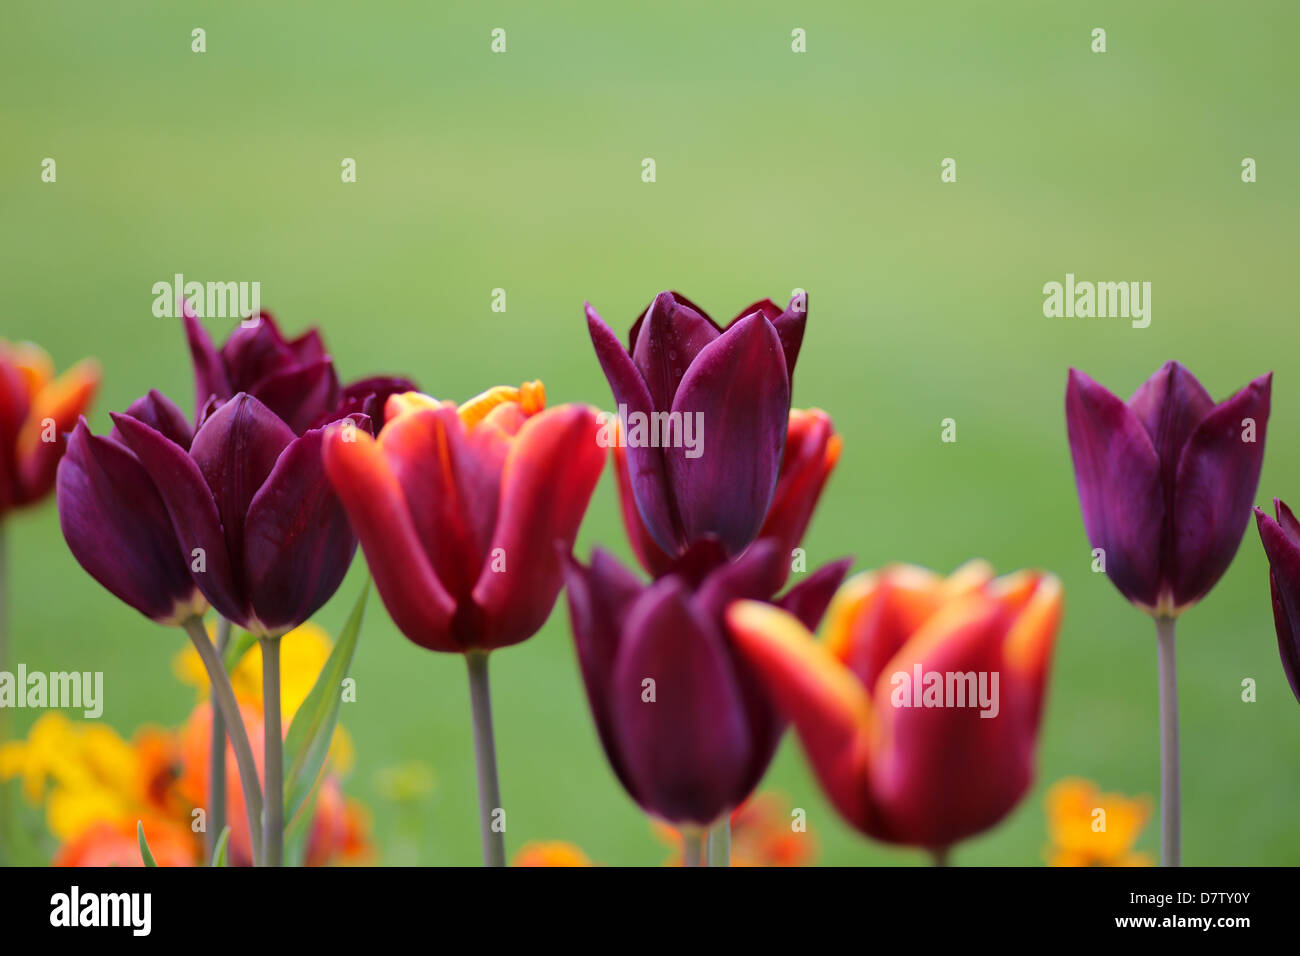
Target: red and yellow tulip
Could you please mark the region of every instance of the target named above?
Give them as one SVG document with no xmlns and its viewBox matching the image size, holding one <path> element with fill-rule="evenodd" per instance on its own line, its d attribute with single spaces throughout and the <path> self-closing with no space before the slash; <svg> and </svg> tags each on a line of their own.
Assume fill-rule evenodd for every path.
<svg viewBox="0 0 1300 956">
<path fill-rule="evenodd" d="M 857 576 L 842 587 L 827 617 L 827 638 L 819 644 L 793 616 L 768 604 L 738 601 L 728 609 L 728 621 L 738 647 L 795 726 L 821 786 L 842 816 L 864 834 L 885 841 L 940 851 L 1001 821 L 1029 788 L 1051 651 L 1062 613 L 1062 587 L 1055 576 L 1028 570 L 997 578 L 984 562 L 971 562 L 946 579 L 920 567 L 899 566 Z M 978 686 L 982 705 L 984 688 L 992 688 L 991 706 L 974 706 L 965 697 Z"/>
</svg>

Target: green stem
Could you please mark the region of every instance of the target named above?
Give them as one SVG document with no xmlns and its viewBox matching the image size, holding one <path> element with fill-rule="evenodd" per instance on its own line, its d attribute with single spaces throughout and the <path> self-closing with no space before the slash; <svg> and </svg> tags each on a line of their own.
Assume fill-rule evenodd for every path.
<svg viewBox="0 0 1300 956">
<path fill-rule="evenodd" d="M 479 818 L 485 866 L 505 866 L 504 832 L 494 827 L 496 814 L 501 808 L 492 720 L 488 668 L 488 652 L 471 651 L 466 654 L 467 662 L 479 792 Z"/>
<path fill-rule="evenodd" d="M 208 673 L 213 700 L 223 716 L 238 766 L 249 826 L 250 841 L 255 865 L 260 865 L 262 858 L 262 842 L 260 829 L 262 814 L 262 795 L 256 765 L 242 717 L 226 670 L 204 628 L 201 618 L 196 616 L 184 622 L 183 626 L 200 656 Z"/>
<path fill-rule="evenodd" d="M 706 861 L 705 834 L 702 830 L 692 827 L 684 827 L 680 831 L 683 842 L 683 867 L 703 867 Z"/>
<path fill-rule="evenodd" d="M 212 860 L 217 841 L 226 823 L 226 731 L 225 722 L 219 708 L 212 705 L 210 753 L 209 759 L 208 818 L 205 836 L 206 858 Z M 224 655 L 229 639 L 231 624 L 226 618 L 218 617 L 215 643 L 217 660 L 224 663 Z"/>
<path fill-rule="evenodd" d="M 707 844 L 707 851 L 708 867 L 731 867 L 731 831 L 730 816 L 728 815 L 708 831 Z"/>
<path fill-rule="evenodd" d="M 280 690 L 280 639 L 276 637 L 261 637 L 260 642 L 262 652 L 265 765 L 265 803 L 263 822 L 264 865 L 270 867 L 283 867 L 284 812 L 283 779 L 283 740 L 281 735 Z"/>
<path fill-rule="evenodd" d="M 1176 867 L 1181 865 L 1181 848 L 1180 844 L 1181 814 L 1177 687 L 1175 648 L 1175 618 L 1162 616 L 1155 619 L 1157 629 L 1161 752 L 1162 856 L 1162 865 Z"/>
<path fill-rule="evenodd" d="M 947 867 L 951 866 L 950 847 L 943 847 L 941 848 L 935 848 L 931 849 L 932 864 L 936 867 Z"/>
</svg>

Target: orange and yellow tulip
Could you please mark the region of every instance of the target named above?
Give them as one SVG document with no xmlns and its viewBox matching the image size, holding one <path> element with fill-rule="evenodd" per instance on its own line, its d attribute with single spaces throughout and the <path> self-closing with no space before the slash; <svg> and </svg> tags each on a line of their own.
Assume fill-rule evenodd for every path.
<svg viewBox="0 0 1300 956">
<path fill-rule="evenodd" d="M 99 382 L 98 364 L 92 360 L 83 360 L 55 378 L 51 358 L 40 348 L 29 343 L 13 344 L 0 340 L 0 519 L 14 509 L 39 501 L 53 489 L 57 465 L 65 446 L 65 437 L 91 402 Z"/>
<path fill-rule="evenodd" d="M 1053 575 L 1027 570 L 996 579 L 984 562 L 972 562 L 946 578 L 914 566 L 896 566 L 858 576 L 842 585 L 827 617 L 827 638 L 819 644 L 793 616 L 768 604 L 736 601 L 727 611 L 736 644 L 797 730 L 814 771 L 832 804 L 851 825 L 872 838 L 944 853 L 953 844 L 997 824 L 1023 797 L 1030 784 L 1050 656 L 1062 613 L 1062 587 Z"/>
</svg>

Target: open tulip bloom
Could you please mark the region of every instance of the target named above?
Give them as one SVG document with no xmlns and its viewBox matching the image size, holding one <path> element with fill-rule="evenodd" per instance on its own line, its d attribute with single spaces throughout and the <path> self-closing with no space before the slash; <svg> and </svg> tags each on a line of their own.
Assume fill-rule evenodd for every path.
<svg viewBox="0 0 1300 956">
<path fill-rule="evenodd" d="M 356 528 L 379 593 L 396 626 L 413 642 L 430 650 L 465 654 L 468 665 L 480 787 L 480 818 L 486 863 L 504 866 L 505 859 L 487 677 L 487 652 L 523 641 L 542 628 L 563 584 L 560 554 L 569 552 L 605 461 L 595 410 L 578 404 L 547 408 L 540 381 L 517 388 L 497 387 L 459 406 L 414 393 L 389 397 L 386 423 L 375 440 L 361 430 L 332 429 L 324 445 L 324 465 Z"/>
<path fill-rule="evenodd" d="M 838 592 L 827 617 L 825 640 L 815 641 L 805 620 L 769 604 L 741 600 L 730 605 L 725 616 L 737 650 L 794 725 L 813 770 L 828 798 L 843 818 L 862 833 L 883 841 L 925 848 L 943 862 L 953 844 L 988 829 L 1005 817 L 1029 789 L 1051 655 L 1062 612 L 1062 588 L 1055 576 L 1030 570 L 996 578 L 985 562 L 971 562 L 946 579 L 920 567 L 897 566 L 851 578 Z"/>
<path fill-rule="evenodd" d="M 737 653 L 723 615 L 728 604 L 741 598 L 768 602 L 786 576 L 787 552 L 777 540 L 760 540 L 732 562 L 719 542 L 708 539 L 695 543 L 659 580 L 647 585 L 599 548 L 588 567 L 571 560 L 567 564 L 567 593 L 577 654 L 596 728 L 610 764 L 623 787 L 645 811 L 682 829 L 689 864 L 699 864 L 703 831 L 723 820 L 746 799 L 766 771 L 785 726 L 749 666 Z M 842 561 L 821 568 L 775 603 L 809 627 L 815 628 L 850 562 Z"/>
<path fill-rule="evenodd" d="M 1165 865 L 1179 865 L 1180 798 L 1179 794 L 1177 701 L 1174 643 L 1174 618 L 1206 595 L 1230 565 L 1246 528 L 1260 475 L 1270 403 L 1271 373 L 1262 376 L 1217 405 L 1193 375 L 1177 362 L 1168 362 L 1140 387 L 1126 403 L 1076 369 L 1070 371 L 1066 395 L 1067 426 L 1084 526 L 1094 553 L 1114 585 L 1130 602 L 1155 617 L 1158 641 L 1162 758 L 1162 859 Z"/>
<path fill-rule="evenodd" d="M 1260 508 L 1254 508 L 1258 529 L 1270 567 L 1270 587 L 1275 627 L 1283 670 L 1297 701 L 1300 701 L 1300 523 L 1285 503 L 1275 497 L 1274 502 L 1276 519 L 1270 517 Z"/>
</svg>

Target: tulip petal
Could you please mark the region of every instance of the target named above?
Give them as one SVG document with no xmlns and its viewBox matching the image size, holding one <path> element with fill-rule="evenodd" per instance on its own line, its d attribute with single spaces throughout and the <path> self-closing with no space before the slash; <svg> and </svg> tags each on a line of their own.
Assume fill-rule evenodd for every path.
<svg viewBox="0 0 1300 956">
<path fill-rule="evenodd" d="M 759 538 L 776 537 L 783 541 L 787 552 L 799 546 L 824 487 L 840 456 L 842 441 L 834 432 L 830 417 L 820 409 L 804 410 L 792 409 L 786 442 L 776 488 L 760 533 Z"/>
<path fill-rule="evenodd" d="M 228 337 L 221 350 L 221 357 L 227 370 L 233 392 L 249 391 L 260 381 L 280 370 L 298 364 L 297 359 L 269 312 L 262 311 L 253 324 L 245 324 L 251 320 L 241 321 Z"/>
<path fill-rule="evenodd" d="M 182 318 L 191 355 L 195 378 L 195 403 L 196 423 L 199 418 L 199 413 L 213 396 L 222 401 L 234 394 L 221 356 L 214 347 L 206 330 L 188 302 L 182 299 Z"/>
<path fill-rule="evenodd" d="M 345 511 L 324 472 L 322 448 L 325 432 L 314 428 L 292 442 L 283 450 L 270 474 L 251 501 L 244 524 L 244 562 L 246 587 L 260 633 L 279 635 L 304 622 L 334 594 L 346 574 L 357 545 Z"/>
<path fill-rule="evenodd" d="M 1213 587 L 1232 561 L 1248 523 L 1261 472 L 1271 394 L 1271 373 L 1260 377 L 1215 409 L 1199 424 L 1185 446 L 1179 461 L 1173 505 L 1173 567 L 1170 575 L 1175 609 L 1181 609 L 1199 600 Z"/>
<path fill-rule="evenodd" d="M 628 612 L 627 631 L 608 693 L 617 739 L 635 790 L 648 810 L 670 822 L 708 825 L 736 806 L 747 795 L 741 790 L 750 760 L 750 743 L 739 696 L 726 650 L 714 626 L 693 608 L 683 583 L 670 575 L 647 590 Z M 653 686 L 653 700 L 644 698 Z"/>
<path fill-rule="evenodd" d="M 91 435 L 83 418 L 69 437 L 68 448 L 58 467 L 57 492 L 60 527 L 71 552 L 83 569 L 120 600 L 153 620 L 170 624 L 181 603 L 193 608 L 196 589 L 188 571 L 189 555 L 180 546 L 164 503 L 145 469 L 123 444 Z"/>
<path fill-rule="evenodd" d="M 30 503 L 44 497 L 53 486 L 58 462 L 64 451 L 67 433 L 71 431 L 92 400 L 100 380 L 99 364 L 87 358 L 69 368 L 57 378 L 43 386 L 33 397 L 27 420 L 18 436 L 17 445 L 22 496 L 21 503 Z"/>
<path fill-rule="evenodd" d="M 792 588 L 777 602 L 778 606 L 792 615 L 811 632 L 816 630 L 853 562 L 853 558 L 845 558 L 823 566 Z"/>
<path fill-rule="evenodd" d="M 643 523 L 660 548 L 670 554 L 676 554 L 684 543 L 668 492 L 668 479 L 662 449 L 645 445 L 627 448 L 627 460 L 632 489 Z M 649 416 L 655 411 L 650 391 L 629 354 L 589 303 L 586 308 L 588 330 L 600 364 L 618 405 L 630 416 L 637 413 Z"/>
<path fill-rule="evenodd" d="M 1215 407 L 1213 399 L 1190 371 L 1176 361 L 1168 361 L 1136 391 L 1127 404 L 1144 426 L 1161 461 L 1167 493 L 1172 491 L 1180 453 L 1196 427 Z"/>
<path fill-rule="evenodd" d="M 700 351 L 720 336 L 714 324 L 693 309 L 676 301 L 672 293 L 665 292 L 657 296 L 644 318 L 632 352 L 632 358 L 648 388 L 654 407 L 660 409 L 669 408 L 685 373 Z"/>
<path fill-rule="evenodd" d="M 396 626 L 412 641 L 431 650 L 455 652 L 465 650 L 450 634 L 455 603 L 438 579 L 417 536 L 401 488 L 376 440 L 358 429 L 347 433 L 342 428 L 329 429 L 324 438 L 323 456 L 326 472 L 344 505 L 364 551 L 377 588 Z"/>
<path fill-rule="evenodd" d="M 790 391 L 778 336 L 770 323 L 758 315 L 743 319 L 700 352 L 683 379 L 673 402 L 673 415 L 695 415 L 697 448 L 691 450 L 680 440 L 663 452 L 685 539 L 689 541 L 715 533 L 732 555 L 737 554 L 753 541 L 761 527 L 774 494 L 788 426 Z"/>
<path fill-rule="evenodd" d="M 1160 462 L 1146 429 L 1127 405 L 1082 373 L 1071 368 L 1066 395 L 1067 426 L 1084 526 L 1092 547 L 1104 549 L 1106 574 L 1127 599 L 1149 609 L 1156 607 L 1159 597 L 1161 538 L 1165 509 Z"/>
<path fill-rule="evenodd" d="M 576 651 L 590 708 L 600 741 L 619 781 L 634 798 L 638 799 L 634 784 L 628 774 L 613 726 L 608 697 L 628 612 L 643 588 L 636 577 L 602 549 L 593 550 L 591 567 L 584 567 L 566 553 L 560 556 L 564 565 L 566 590 Z"/>
<path fill-rule="evenodd" d="M 872 715 L 867 694 L 851 672 L 837 660 L 789 613 L 764 603 L 745 601 L 734 604 L 727 611 L 728 628 L 736 645 L 754 667 L 783 712 L 795 726 L 812 768 L 831 802 L 850 823 L 865 831 L 873 816 L 867 786 Z"/>
<path fill-rule="evenodd" d="M 248 608 L 236 581 L 228 552 L 217 503 L 198 465 L 183 448 L 142 422 L 118 413 L 110 413 L 120 437 L 136 455 L 163 501 L 182 549 L 189 558 L 195 583 L 215 609 L 225 617 L 242 626 L 247 620 Z M 196 565 L 198 554 L 202 556 L 202 565 Z"/>
<path fill-rule="evenodd" d="M 340 401 L 340 387 L 332 361 L 328 357 L 303 365 L 296 365 L 271 373 L 252 386 L 249 393 L 269 408 L 296 434 L 301 434 L 318 423 L 323 415 L 335 420 L 342 417 L 338 412 Z"/>
<path fill-rule="evenodd" d="M 126 411 L 126 415 L 147 425 L 186 450 L 190 448 L 193 436 L 193 430 L 187 418 L 177 405 L 159 391 L 151 389 L 148 393 L 131 404 Z M 113 440 L 124 441 L 115 425 L 109 437 Z"/>
<path fill-rule="evenodd" d="M 620 509 L 625 530 L 634 553 L 643 567 L 655 578 L 661 577 L 671 567 L 673 560 L 655 541 L 642 521 L 630 480 L 626 458 L 626 450 L 619 441 L 611 447 L 612 464 L 616 478 Z"/>
<path fill-rule="evenodd" d="M 246 552 L 244 543 L 245 521 L 251 501 L 268 477 L 284 449 L 292 442 L 295 436 L 284 422 L 256 398 L 241 392 L 210 415 L 196 432 L 190 453 L 215 501 L 219 512 L 234 580 L 242 587 L 246 584 L 244 557 Z"/>
<path fill-rule="evenodd" d="M 1270 591 L 1279 650 L 1284 672 L 1298 701 L 1300 697 L 1300 629 L 1297 625 L 1300 621 L 1300 544 L 1291 535 L 1288 525 L 1294 525 L 1295 518 L 1283 503 L 1275 499 L 1280 521 L 1276 521 L 1258 508 L 1254 509 L 1258 529 L 1270 567 Z"/>
<path fill-rule="evenodd" d="M 562 584 L 563 570 L 553 556 L 557 547 L 570 551 L 605 461 L 605 449 L 596 441 L 600 427 L 593 409 L 580 405 L 565 405 L 545 410 L 529 418 L 514 438 L 501 473 L 501 501 L 491 548 L 504 557 L 503 567 L 490 559 L 482 568 L 472 596 L 485 615 L 484 647 L 503 647 L 523 640 L 537 632 L 549 616 Z"/>
<path fill-rule="evenodd" d="M 691 310 L 711 324 L 716 331 L 720 334 L 723 330 L 706 310 L 679 292 L 673 291 L 669 293 L 678 305 L 683 306 Z M 653 301 L 650 306 L 646 307 L 634 322 L 629 333 L 628 354 L 635 354 L 637 343 L 646 318 L 654 304 Z"/>
</svg>

